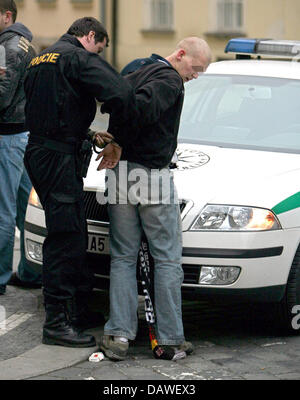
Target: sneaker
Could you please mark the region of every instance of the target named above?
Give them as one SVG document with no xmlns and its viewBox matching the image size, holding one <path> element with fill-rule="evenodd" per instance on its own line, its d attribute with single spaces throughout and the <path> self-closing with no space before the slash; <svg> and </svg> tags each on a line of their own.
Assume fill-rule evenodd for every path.
<svg viewBox="0 0 300 400">
<path fill-rule="evenodd" d="M 0 295 L 4 295 L 6 290 L 6 286 L 4 285 L 0 285 Z"/>
<path fill-rule="evenodd" d="M 100 339 L 100 348 L 108 358 L 112 360 L 119 361 L 125 360 L 128 350 L 129 346 L 128 342 L 115 341 L 113 340 L 113 336 L 105 335 Z"/>
<path fill-rule="evenodd" d="M 186 342 L 183 342 L 179 347 L 178 346 L 179 350 L 183 351 L 188 355 L 192 354 L 193 350 L 194 352 L 194 347 L 192 343 L 190 342 L 184 341 Z"/>
<path fill-rule="evenodd" d="M 11 276 L 10 280 L 7 283 L 7 285 L 10 285 L 25 288 L 31 288 L 35 289 L 43 287 L 41 283 L 35 283 L 31 282 L 23 281 L 18 277 L 16 272 L 14 272 Z"/>
<path fill-rule="evenodd" d="M 194 349 L 193 344 L 190 342 L 189 342 L 186 341 L 179 345 L 167 345 L 161 346 L 161 347 L 166 349 L 171 348 L 173 349 L 175 353 L 172 359 L 174 361 L 180 359 L 186 358 L 186 356 L 192 354 L 192 353 Z"/>
</svg>

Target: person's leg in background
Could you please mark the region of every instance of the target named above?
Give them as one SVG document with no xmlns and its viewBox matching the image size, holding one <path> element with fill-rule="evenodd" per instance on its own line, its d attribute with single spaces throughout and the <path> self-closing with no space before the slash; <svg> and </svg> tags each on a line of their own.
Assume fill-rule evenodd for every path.
<svg viewBox="0 0 300 400">
<path fill-rule="evenodd" d="M 16 223 L 18 228 L 20 232 L 20 261 L 18 265 L 17 276 L 22 282 L 29 282 L 37 284 L 40 287 L 42 282 L 42 277 L 41 273 L 36 272 L 28 266 L 25 255 L 24 234 L 24 225 L 25 217 L 29 195 L 32 187 L 31 183 L 25 168 L 24 168 L 19 187 L 17 201 L 17 214 Z"/>
<path fill-rule="evenodd" d="M 12 135 L 0 135 L 0 180 L 1 184 L 0 193 L 0 294 L 4 294 L 6 290 L 6 286 L 11 276 L 12 271 L 15 231 L 17 210 L 16 206 L 18 191 L 24 167 L 23 158 L 25 148 L 27 141 L 27 133 L 23 133 Z"/>
<path fill-rule="evenodd" d="M 34 271 L 27 263 L 25 255 L 24 236 L 24 223 L 28 200 L 32 185 L 25 168 L 24 163 L 21 163 L 22 171 L 17 193 L 16 202 L 16 225 L 20 232 L 20 260 L 18 265 L 17 272 L 14 272 L 11 277 L 7 284 L 27 288 L 40 288 L 42 284 L 42 278 L 41 274 Z M 27 143 L 27 133 L 22 133 L 20 136 L 20 147 L 24 154 Z"/>
</svg>

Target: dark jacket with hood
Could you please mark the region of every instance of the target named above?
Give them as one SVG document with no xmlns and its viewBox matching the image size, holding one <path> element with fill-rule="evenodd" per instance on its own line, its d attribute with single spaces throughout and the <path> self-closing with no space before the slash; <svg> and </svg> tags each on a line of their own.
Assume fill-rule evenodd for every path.
<svg viewBox="0 0 300 400">
<path fill-rule="evenodd" d="M 135 68 L 135 72 L 129 73 L 126 77 L 127 81 L 132 85 L 135 91 L 137 112 L 137 116 L 133 121 L 132 126 L 125 126 L 121 129 L 117 126 L 118 120 L 112 116 L 109 123 L 108 131 L 114 135 L 116 142 L 120 144 L 123 149 L 121 159 L 138 163 L 149 168 L 162 168 L 167 167 L 170 163 L 177 146 L 177 138 L 181 113 L 184 97 L 184 90 L 183 81 L 179 74 L 168 61 L 156 55 L 156 59 L 152 59 L 152 61 L 140 64 L 140 59 L 137 64 L 128 65 Z"/>
<path fill-rule="evenodd" d="M 25 116 L 24 112 L 25 100 L 25 95 L 23 86 L 26 70 L 28 65 L 35 54 L 34 48 L 31 44 L 32 36 L 31 32 L 21 23 L 15 23 L 0 33 L 0 46 L 5 47 L 6 61 L 6 65 L 7 69 L 4 77 L 0 77 L 0 135 L 7 134 L 17 134 L 25 131 Z"/>
</svg>

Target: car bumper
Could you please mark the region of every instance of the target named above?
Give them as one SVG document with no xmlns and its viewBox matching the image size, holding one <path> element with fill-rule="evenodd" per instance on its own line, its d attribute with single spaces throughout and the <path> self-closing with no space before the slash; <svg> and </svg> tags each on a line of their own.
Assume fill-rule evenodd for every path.
<svg viewBox="0 0 300 400">
<path fill-rule="evenodd" d="M 286 285 L 290 269 L 297 249 L 300 241 L 300 229 L 287 229 L 278 231 L 260 232 L 183 232 L 183 256 L 182 261 L 184 265 L 188 265 L 192 267 L 201 269 L 202 266 L 231 266 L 240 268 L 240 273 L 236 281 L 229 285 L 201 285 L 201 287 L 206 288 L 205 292 L 214 288 L 218 292 L 221 287 L 226 291 L 245 290 L 262 288 L 267 287 L 283 287 Z"/>
<path fill-rule="evenodd" d="M 184 272 L 184 282 L 182 286 L 183 297 L 193 297 L 232 298 L 237 300 L 256 301 L 279 301 L 283 296 L 292 262 L 299 243 L 300 229 L 287 229 L 278 231 L 249 233 L 245 232 L 241 233 L 229 232 L 225 233 L 215 232 L 183 232 L 183 251 L 182 264 Z M 229 285 L 207 285 L 199 284 L 201 266 L 238 266 L 241 271 L 236 281 Z M 96 287 L 108 289 L 109 285 L 109 270 L 110 258 L 108 254 L 96 254 L 87 252 L 88 265 L 94 273 L 96 280 Z M 44 219 L 42 210 L 35 210 L 35 217 L 38 211 L 41 215 L 32 220 L 26 220 L 25 226 L 25 245 L 28 239 L 42 244 L 47 233 L 45 226 L 36 225 L 36 222 Z M 108 223 L 88 223 L 89 234 L 99 235 L 108 238 Z M 41 269 L 42 263 L 31 259 L 26 245 L 26 258 L 37 269 Z"/>
</svg>

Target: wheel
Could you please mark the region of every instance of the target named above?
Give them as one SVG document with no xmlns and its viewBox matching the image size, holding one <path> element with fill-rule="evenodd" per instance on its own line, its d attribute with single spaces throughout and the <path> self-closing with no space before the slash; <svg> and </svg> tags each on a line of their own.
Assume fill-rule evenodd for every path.
<svg viewBox="0 0 300 400">
<path fill-rule="evenodd" d="M 277 313 L 275 313 L 275 317 L 278 321 L 278 327 L 284 330 L 285 333 L 292 334 L 300 334 L 300 313 L 298 317 L 297 315 L 300 311 L 300 245 L 297 250 L 291 267 L 284 296 L 283 298 L 277 306 Z"/>
</svg>

